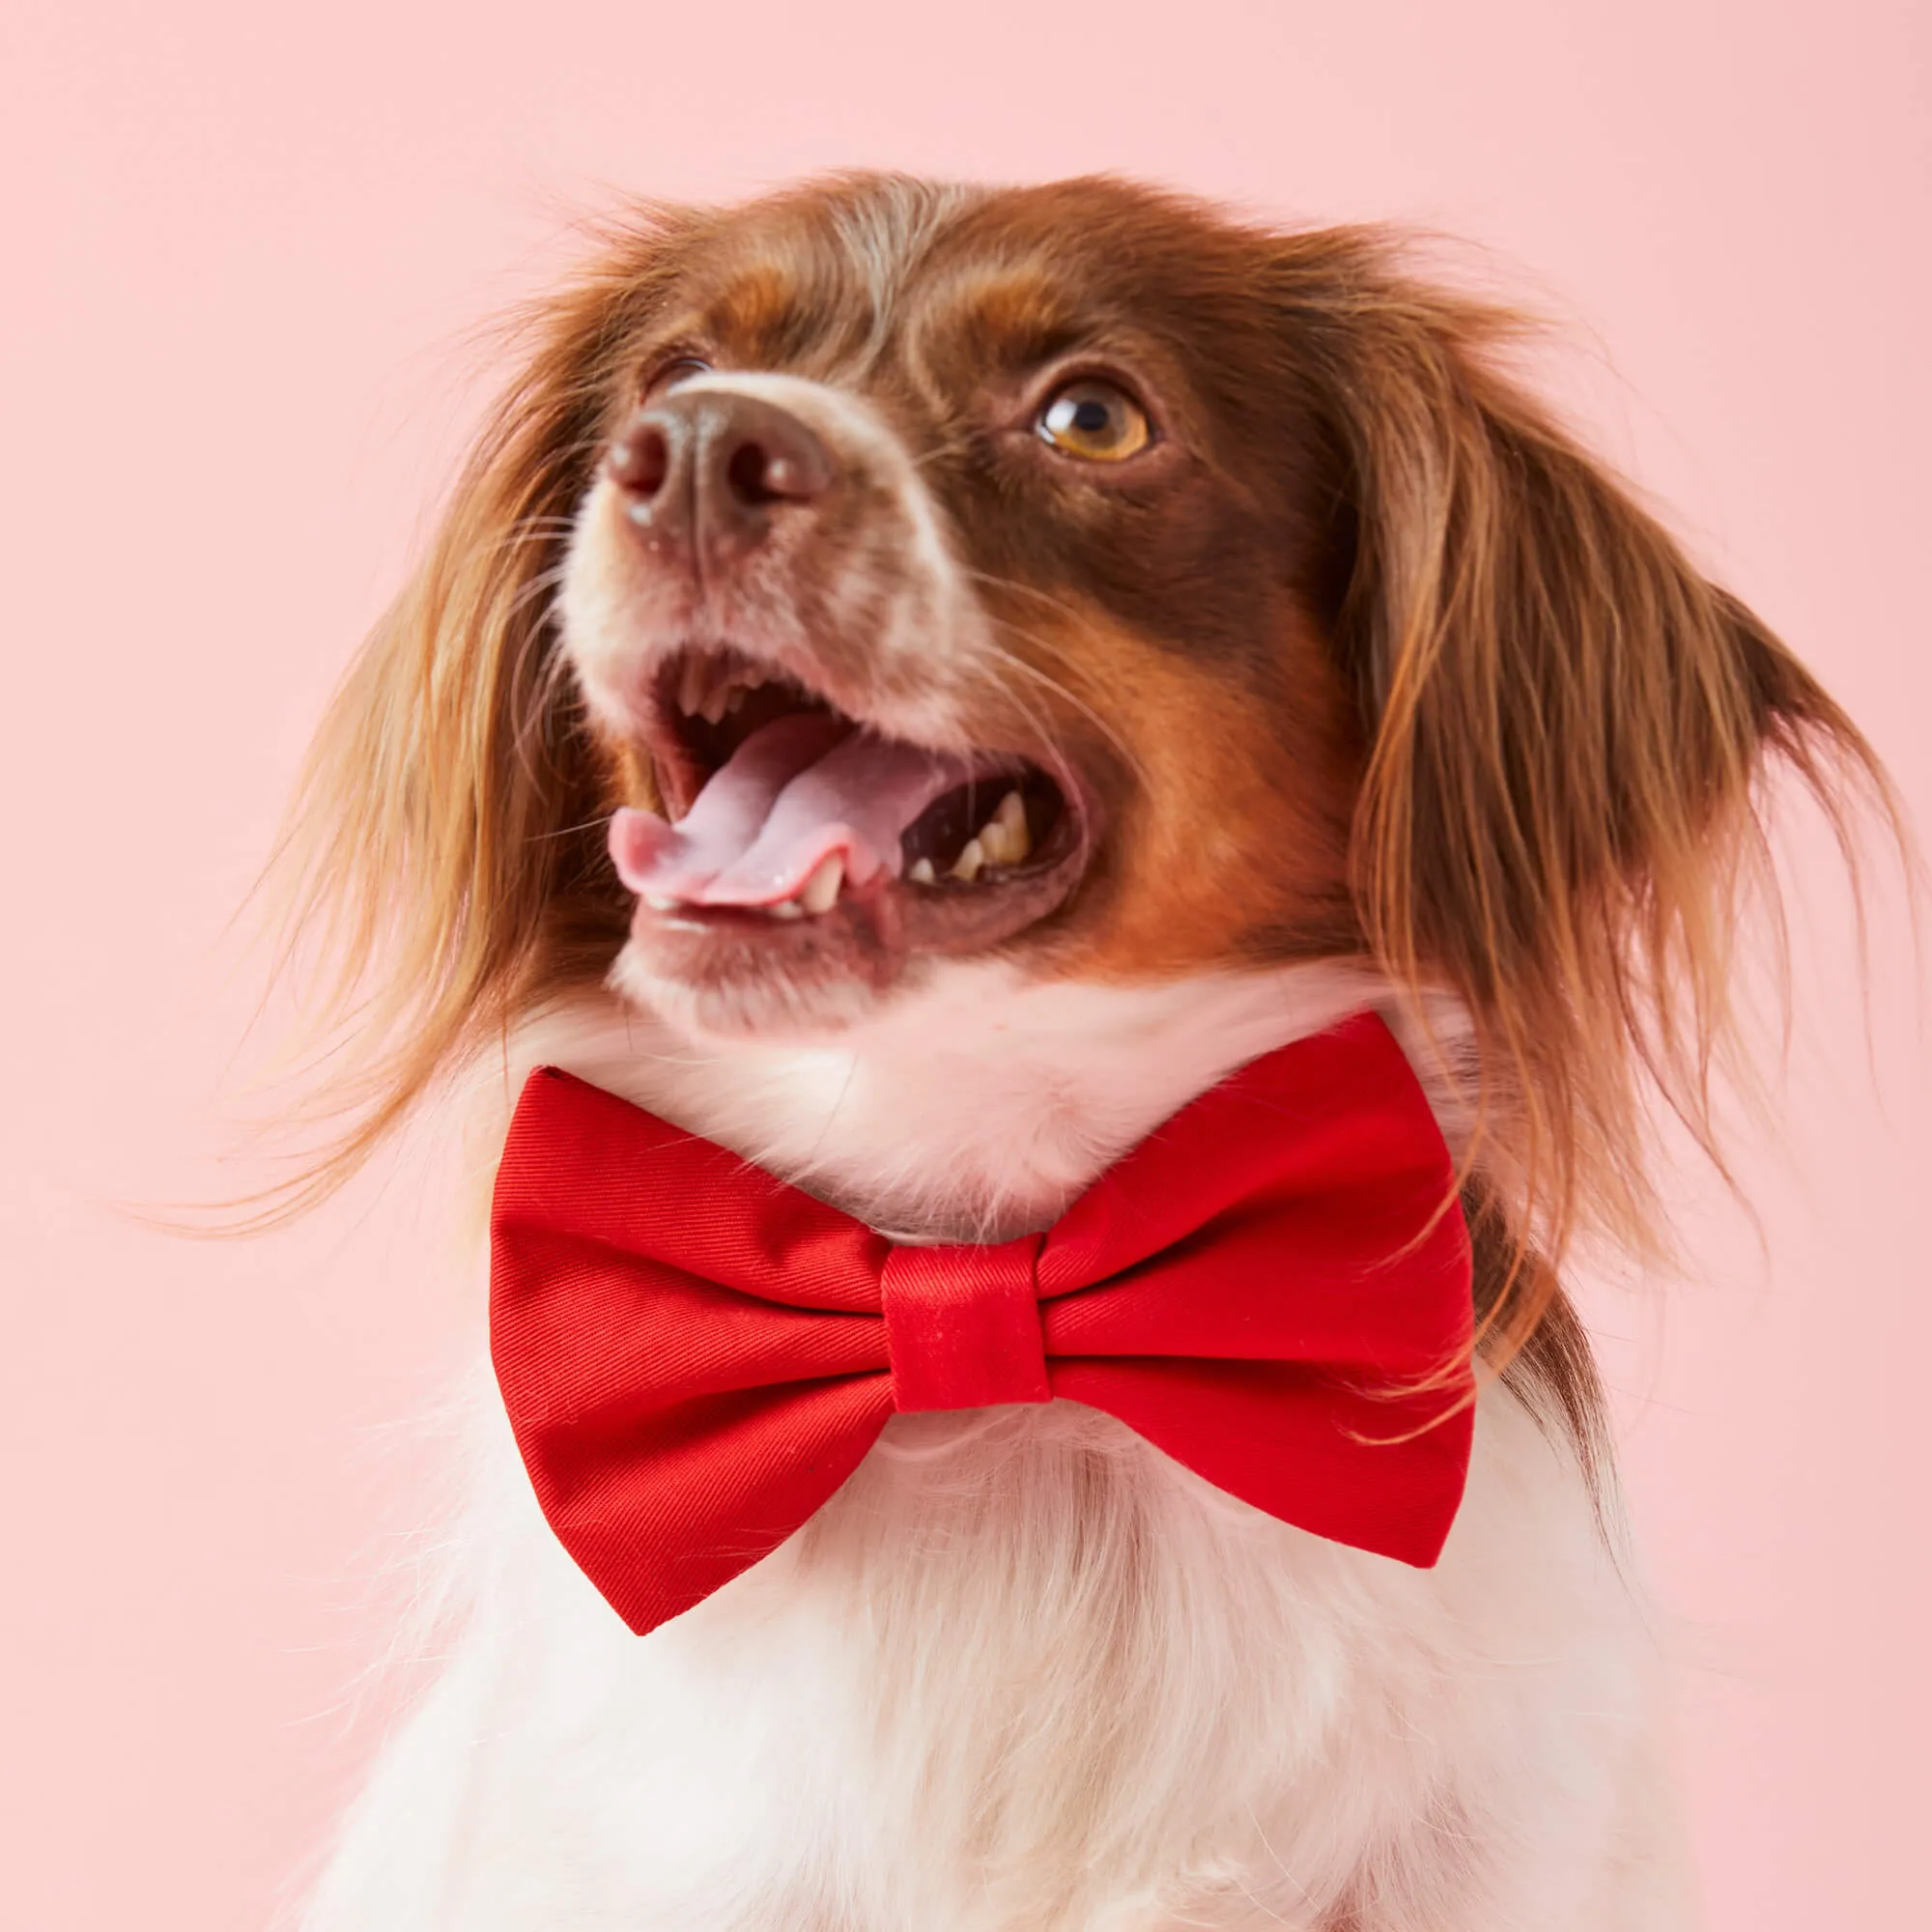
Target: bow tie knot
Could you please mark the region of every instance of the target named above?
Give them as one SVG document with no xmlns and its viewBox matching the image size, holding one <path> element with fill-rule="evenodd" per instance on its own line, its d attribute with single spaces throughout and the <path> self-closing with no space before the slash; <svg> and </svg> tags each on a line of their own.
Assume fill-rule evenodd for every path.
<svg viewBox="0 0 1932 1932">
<path fill-rule="evenodd" d="M 1032 1235 L 998 1245 L 894 1246 L 881 1275 L 881 1294 L 895 1409 L 901 1412 L 954 1409 L 1051 1401 L 1037 1267 L 1044 1236 Z"/>
</svg>

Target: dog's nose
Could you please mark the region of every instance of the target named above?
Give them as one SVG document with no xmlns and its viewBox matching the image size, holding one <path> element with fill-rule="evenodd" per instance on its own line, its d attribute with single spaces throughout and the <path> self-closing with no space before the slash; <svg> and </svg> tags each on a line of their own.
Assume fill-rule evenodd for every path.
<svg viewBox="0 0 1932 1932">
<path fill-rule="evenodd" d="M 834 460 L 818 436 L 794 413 L 761 397 L 702 388 L 667 398 L 639 412 L 616 437 L 607 457 L 607 473 L 624 494 L 632 521 L 655 545 L 694 547 L 704 563 L 725 559 L 763 541 L 776 516 L 822 496 L 835 479 Z"/>
</svg>

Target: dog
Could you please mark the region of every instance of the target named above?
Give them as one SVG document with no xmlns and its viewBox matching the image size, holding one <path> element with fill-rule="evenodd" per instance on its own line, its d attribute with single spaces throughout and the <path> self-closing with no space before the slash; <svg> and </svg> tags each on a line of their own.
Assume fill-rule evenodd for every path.
<svg viewBox="0 0 1932 1932">
<path fill-rule="evenodd" d="M 1724 994 L 1741 903 L 1763 878 L 1762 782 L 1781 764 L 1841 823 L 1879 767 L 1855 726 L 1778 639 L 1684 553 L 1510 372 L 1516 319 L 1416 270 L 1398 238 L 1355 227 L 1278 231 L 1111 177 L 993 190 L 853 175 L 721 210 L 641 208 L 614 221 L 580 278 L 532 311 L 521 372 L 480 438 L 423 565 L 353 670 L 317 745 L 298 812 L 298 918 L 338 956 L 345 1131 L 307 1184 L 324 1193 L 426 1102 L 476 1134 L 488 1171 L 529 1069 L 551 1065 L 694 1133 L 900 1242 L 1004 1243 L 1045 1229 L 1160 1125 L 1241 1068 L 1370 1011 L 1392 1033 L 1439 1129 L 1467 1252 L 1476 1375 L 1466 1488 L 1438 1561 L 1425 1567 L 1321 1536 L 1236 1499 L 1100 1408 L 1058 1399 L 899 1415 L 809 1522 L 682 1614 L 634 1635 L 552 1533 L 487 1370 L 465 1400 L 466 1511 L 449 1540 L 446 1662 L 384 1751 L 307 1910 L 310 1932 L 1666 1932 L 1693 1916 L 1655 1639 L 1630 1577 L 1590 1351 L 1557 1271 L 1578 1235 L 1662 1251 L 1645 1121 L 1657 1094 L 1710 1147 L 1709 1075 L 1734 1045 Z"/>
</svg>

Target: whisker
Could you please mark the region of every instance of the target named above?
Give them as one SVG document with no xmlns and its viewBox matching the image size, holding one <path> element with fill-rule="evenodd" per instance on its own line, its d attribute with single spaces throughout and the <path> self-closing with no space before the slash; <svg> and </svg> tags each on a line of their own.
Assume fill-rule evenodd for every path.
<svg viewBox="0 0 1932 1932">
<path fill-rule="evenodd" d="M 1071 763 L 1055 722 L 1050 714 L 1037 709 L 1022 691 L 1004 686 L 999 694 L 1005 700 L 1017 706 L 1038 733 L 1056 761 L 1064 766 Z M 1002 667 L 1016 669 L 1045 683 L 1052 690 L 1058 689 L 1052 680 L 1014 655 L 1002 649 L 1000 655 Z M 991 667 L 985 668 L 986 682 L 993 682 Z"/>
<path fill-rule="evenodd" d="M 563 562 L 559 562 L 534 575 L 529 582 L 523 585 L 512 600 L 505 616 L 515 617 L 535 598 L 554 589 L 560 584 L 567 567 Z"/>
<path fill-rule="evenodd" d="M 1145 763 L 1109 722 L 1060 680 L 1002 648 L 1002 662 L 1011 664 L 1043 683 L 1057 695 L 1081 711 L 1136 773 L 1146 774 Z M 1030 596 L 1075 624 L 1084 621 L 1084 613 L 1058 597 L 1023 582 L 962 564 L 961 573 L 975 582 L 998 589 Z M 1060 640 L 1027 628 L 1008 618 L 993 619 L 1000 629 L 1065 662 L 1069 653 Z"/>
<path fill-rule="evenodd" d="M 526 843 L 533 844 L 566 838 L 602 827 L 608 823 L 611 814 L 600 812 L 597 816 L 571 824 L 528 835 Z"/>
<path fill-rule="evenodd" d="M 911 460 L 911 468 L 916 471 L 923 469 L 929 464 L 965 455 L 971 447 L 970 440 L 962 436 L 938 444 L 914 456 Z"/>
<path fill-rule="evenodd" d="M 994 640 L 1001 668 L 1013 669 L 1031 678 L 1069 705 L 1079 711 L 1136 775 L 1147 776 L 1147 766 L 1135 747 L 1122 737 L 1116 726 L 1063 681 Z M 998 627 L 1022 640 L 1044 649 L 1056 649 L 1055 641 L 1033 633 L 1003 618 Z M 1065 756 L 1057 734 L 1047 731 L 1056 752 Z M 1018 701 L 1016 695 L 1009 691 L 1002 694 Z"/>
<path fill-rule="evenodd" d="M 1076 624 L 1084 621 L 1084 613 L 1064 600 L 1024 582 L 965 565 L 960 565 L 962 573 L 976 582 L 994 588 L 1031 597 Z M 1054 640 L 1037 639 L 1051 644 Z M 1054 643 L 1053 648 L 1063 648 Z"/>
</svg>

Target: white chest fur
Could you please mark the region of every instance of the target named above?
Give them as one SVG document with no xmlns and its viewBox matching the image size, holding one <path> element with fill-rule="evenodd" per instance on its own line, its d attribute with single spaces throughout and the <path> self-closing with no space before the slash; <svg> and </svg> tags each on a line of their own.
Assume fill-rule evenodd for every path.
<svg viewBox="0 0 1932 1932">
<path fill-rule="evenodd" d="M 1105 1417 L 1072 1405 L 896 1419 L 857 1476 L 798 1538 L 694 1611 L 643 1640 L 630 1635 L 554 1543 L 530 1495 L 485 1377 L 473 1390 L 474 1495 L 463 1536 L 464 1634 L 446 1669 L 379 1768 L 314 1906 L 313 1932 L 1149 1932 L 1184 1925 L 1335 1932 L 1647 1932 L 1683 1923 L 1681 1877 L 1657 1759 L 1648 1641 L 1574 1463 L 1500 1387 L 1484 1396 L 1468 1495 L 1441 1564 L 1426 1573 L 1320 1541 L 1231 1501 Z M 975 985 L 906 1009 L 861 1049 L 698 1053 L 599 1007 L 535 1028 L 502 1093 L 531 1061 L 552 1059 L 809 1183 L 880 1225 L 957 1238 L 1040 1226 L 1102 1164 L 1228 1068 L 1360 1003 L 1361 982 L 1327 974 L 1205 983 L 1154 995 Z"/>
</svg>

